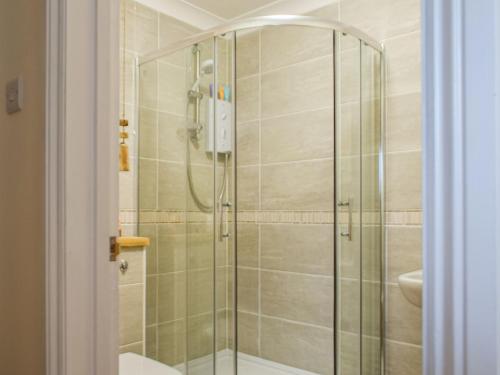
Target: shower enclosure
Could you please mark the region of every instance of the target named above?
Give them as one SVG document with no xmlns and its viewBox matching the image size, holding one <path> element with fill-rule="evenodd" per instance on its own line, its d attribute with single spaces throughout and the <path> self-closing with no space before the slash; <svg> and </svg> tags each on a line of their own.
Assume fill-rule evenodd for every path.
<svg viewBox="0 0 500 375">
<path fill-rule="evenodd" d="M 276 16 L 239 21 L 191 38 L 142 57 L 138 62 L 139 168 L 139 233 L 153 239 L 147 254 L 146 355 L 186 374 L 364 374 L 382 374 L 383 362 L 383 272 L 383 178 L 382 121 L 383 117 L 382 46 L 361 32 L 347 26 L 310 17 Z"/>
</svg>

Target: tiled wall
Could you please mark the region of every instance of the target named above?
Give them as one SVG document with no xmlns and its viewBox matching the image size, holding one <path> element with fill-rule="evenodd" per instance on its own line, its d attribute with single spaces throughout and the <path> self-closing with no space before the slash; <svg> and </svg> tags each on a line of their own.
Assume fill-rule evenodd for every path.
<svg viewBox="0 0 500 375">
<path fill-rule="evenodd" d="M 120 315 L 119 319 L 120 337 L 120 352 L 133 352 L 139 354 L 144 354 L 145 342 L 145 258 L 145 248 L 123 248 L 119 259 L 128 262 L 128 270 L 119 274 L 119 307 Z"/>
<path fill-rule="evenodd" d="M 239 351 L 291 366 L 323 374 L 333 374 L 333 187 L 333 34 L 329 31 L 295 27 L 282 27 L 237 33 L 237 53 L 238 211 L 238 309 Z"/>
<path fill-rule="evenodd" d="M 338 3 L 321 10 L 315 13 L 323 17 L 328 16 L 359 28 L 385 45 L 387 62 L 387 81 L 386 168 L 386 263 L 387 270 L 386 285 L 386 374 L 396 375 L 405 374 L 422 374 L 422 364 L 421 309 L 410 304 L 403 296 L 397 282 L 397 275 L 421 268 L 422 223 L 421 206 L 421 155 L 420 102 L 421 93 L 420 76 L 421 63 L 420 44 L 420 0 L 342 0 Z"/>
</svg>

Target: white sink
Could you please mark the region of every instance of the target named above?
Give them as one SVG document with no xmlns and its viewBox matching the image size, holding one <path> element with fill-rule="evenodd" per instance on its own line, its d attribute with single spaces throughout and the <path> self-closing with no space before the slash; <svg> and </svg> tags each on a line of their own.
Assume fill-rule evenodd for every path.
<svg viewBox="0 0 500 375">
<path fill-rule="evenodd" d="M 404 295 L 410 303 L 418 307 L 422 307 L 422 292 L 423 278 L 423 274 L 422 270 L 415 271 L 403 274 L 398 277 L 398 282 L 401 289 Z"/>
</svg>

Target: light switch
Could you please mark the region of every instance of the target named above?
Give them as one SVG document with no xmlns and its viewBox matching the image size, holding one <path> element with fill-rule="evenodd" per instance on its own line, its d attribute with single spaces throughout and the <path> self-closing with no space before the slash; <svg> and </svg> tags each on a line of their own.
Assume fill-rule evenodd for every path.
<svg viewBox="0 0 500 375">
<path fill-rule="evenodd" d="M 21 110 L 23 105 L 23 82 L 21 77 L 12 80 L 7 83 L 6 90 L 6 107 L 7 113 L 12 114 L 17 112 Z"/>
</svg>

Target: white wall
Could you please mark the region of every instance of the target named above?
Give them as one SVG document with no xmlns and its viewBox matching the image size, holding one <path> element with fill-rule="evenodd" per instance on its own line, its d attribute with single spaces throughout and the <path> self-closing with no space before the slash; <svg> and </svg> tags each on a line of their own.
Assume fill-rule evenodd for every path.
<svg viewBox="0 0 500 375">
<path fill-rule="evenodd" d="M 44 214 L 43 210 L 44 194 L 44 98 L 45 0 L 5 0 L 0 5 L 0 98 L 0 160 L 2 164 L 2 182 L 0 186 L 0 237 L 2 241 L 0 248 L 0 360 L 2 374 L 17 375 L 32 375 L 44 373 Z M 19 74 L 23 74 L 25 86 L 25 104 L 22 112 L 8 116 L 5 111 L 5 82 Z"/>
</svg>

